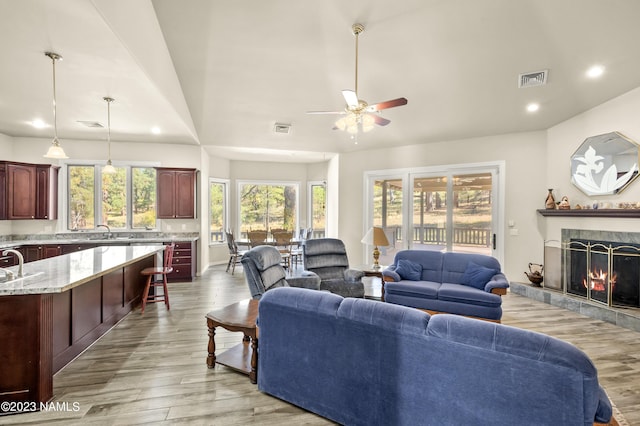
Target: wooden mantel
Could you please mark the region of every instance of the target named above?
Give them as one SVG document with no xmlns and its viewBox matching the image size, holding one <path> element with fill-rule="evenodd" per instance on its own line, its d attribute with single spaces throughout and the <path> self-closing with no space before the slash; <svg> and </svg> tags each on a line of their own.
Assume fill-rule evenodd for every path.
<svg viewBox="0 0 640 426">
<path fill-rule="evenodd" d="M 594 217 L 617 218 L 640 218 L 640 209 L 568 209 L 564 210 L 558 209 L 538 209 L 537 212 L 541 215 L 547 217 Z"/>
</svg>

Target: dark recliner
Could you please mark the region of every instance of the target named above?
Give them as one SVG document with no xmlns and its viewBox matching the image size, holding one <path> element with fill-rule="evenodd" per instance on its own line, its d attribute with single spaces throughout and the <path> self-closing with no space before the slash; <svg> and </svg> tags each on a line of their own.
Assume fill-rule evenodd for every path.
<svg viewBox="0 0 640 426">
<path fill-rule="evenodd" d="M 358 270 L 350 269 L 345 246 L 341 240 L 330 238 L 315 239 L 307 240 L 303 243 L 303 248 L 304 270 L 313 272 L 319 276 L 321 280 L 320 285 L 320 290 L 326 290 L 344 297 L 356 297 L 360 298 L 364 297 L 364 286 L 362 282 L 363 272 Z"/>
<path fill-rule="evenodd" d="M 246 281 L 253 299 L 260 299 L 262 295 L 266 291 L 273 288 L 291 286 L 319 290 L 320 288 L 320 278 L 314 273 L 306 271 L 300 274 L 300 276 L 285 278 L 286 274 L 282 264 L 282 257 L 278 249 L 272 246 L 263 246 L 265 245 L 252 248 L 243 255 L 241 261 L 245 274 Z"/>
</svg>

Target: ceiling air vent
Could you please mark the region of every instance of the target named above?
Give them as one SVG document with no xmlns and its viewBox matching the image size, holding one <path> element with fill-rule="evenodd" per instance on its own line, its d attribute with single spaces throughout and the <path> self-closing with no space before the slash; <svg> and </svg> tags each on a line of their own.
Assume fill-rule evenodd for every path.
<svg viewBox="0 0 640 426">
<path fill-rule="evenodd" d="M 274 132 L 277 133 L 285 134 L 289 134 L 291 130 L 291 124 L 275 123 L 274 128 Z"/>
<path fill-rule="evenodd" d="M 87 127 L 94 128 L 101 128 L 105 127 L 100 123 L 95 121 L 84 121 L 78 120 L 77 123 L 81 124 Z"/>
<path fill-rule="evenodd" d="M 548 70 L 544 70 L 540 71 L 532 72 L 521 74 L 519 75 L 518 82 L 518 87 L 523 88 L 539 86 L 545 85 L 547 81 L 548 74 Z"/>
</svg>

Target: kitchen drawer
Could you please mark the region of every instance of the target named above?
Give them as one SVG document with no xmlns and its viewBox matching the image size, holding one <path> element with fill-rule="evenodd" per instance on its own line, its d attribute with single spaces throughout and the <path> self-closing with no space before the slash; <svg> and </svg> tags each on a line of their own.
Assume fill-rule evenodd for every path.
<svg viewBox="0 0 640 426">
<path fill-rule="evenodd" d="M 165 242 L 165 244 L 175 244 L 172 265 L 174 271 L 167 276 L 168 281 L 191 281 L 195 275 L 195 253 L 194 243 L 181 241 L 179 242 Z"/>
<path fill-rule="evenodd" d="M 173 272 L 167 275 L 168 281 L 183 281 L 188 280 L 188 281 L 192 280 L 192 267 L 191 263 L 184 263 L 180 264 L 174 264 L 173 268 Z"/>
<path fill-rule="evenodd" d="M 5 256 L 0 257 L 0 267 L 3 268 L 7 267 L 14 266 L 17 264 L 15 255 L 9 254 Z"/>
</svg>

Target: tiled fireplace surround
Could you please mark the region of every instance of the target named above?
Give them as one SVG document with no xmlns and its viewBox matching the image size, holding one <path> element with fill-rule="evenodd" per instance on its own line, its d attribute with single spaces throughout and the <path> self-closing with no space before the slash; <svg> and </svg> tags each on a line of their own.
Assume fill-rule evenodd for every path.
<svg viewBox="0 0 640 426">
<path fill-rule="evenodd" d="M 561 241 L 550 241 L 545 244 L 545 279 L 542 287 L 536 287 L 529 283 L 519 282 L 511 282 L 511 291 L 515 293 L 546 303 L 566 309 L 629 329 L 640 332 L 640 308 L 633 308 L 610 306 L 567 293 L 562 290 L 562 278 L 567 266 L 563 265 L 563 251 L 560 247 L 567 247 L 568 242 L 574 240 L 605 241 L 640 245 L 640 233 L 591 230 L 567 229 L 561 229 Z"/>
</svg>

